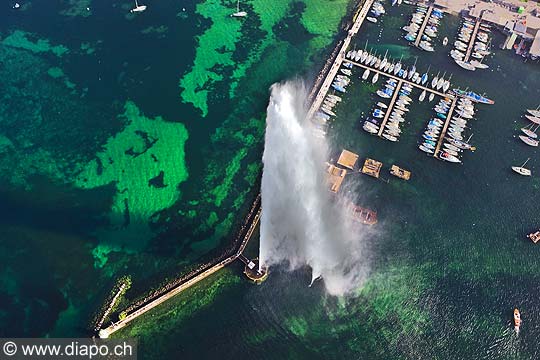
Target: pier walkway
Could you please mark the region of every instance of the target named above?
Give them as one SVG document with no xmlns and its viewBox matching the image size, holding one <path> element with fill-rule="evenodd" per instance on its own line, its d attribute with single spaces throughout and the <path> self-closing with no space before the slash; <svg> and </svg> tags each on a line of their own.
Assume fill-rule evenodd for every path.
<svg viewBox="0 0 540 360">
<path fill-rule="evenodd" d="M 481 17 L 477 19 L 476 18 L 476 23 L 468 46 L 467 51 L 463 60 L 465 63 L 469 62 L 470 58 L 476 39 L 477 34 L 481 23 L 482 21 Z"/>
<path fill-rule="evenodd" d="M 394 79 L 399 82 L 401 81 L 419 89 L 426 90 L 426 92 L 433 93 L 439 96 L 444 97 L 452 98 L 455 96 L 450 93 L 443 93 L 435 89 L 430 88 L 420 84 L 415 83 L 406 79 L 401 78 L 393 74 L 385 72 L 370 66 L 352 61 L 353 60 L 346 60 L 356 66 L 376 72 L 383 76 Z"/>
<path fill-rule="evenodd" d="M 439 151 L 441 147 L 448 128 L 451 121 L 452 117 L 458 98 L 456 95 L 453 100 L 450 109 L 449 109 L 447 117 L 440 136 L 435 149 L 434 156 L 435 158 L 440 159 L 438 156 Z"/>
<path fill-rule="evenodd" d="M 367 15 L 369 10 L 375 0 L 366 0 L 360 11 L 359 11 L 353 24 L 342 44 L 341 48 L 324 81 L 312 103 L 308 111 L 307 116 L 308 119 L 313 117 L 314 113 L 319 109 L 329 89 L 345 58 L 346 53 L 352 39 L 358 32 Z"/>
<path fill-rule="evenodd" d="M 394 88 L 394 93 L 391 100 L 380 127 L 379 131 L 377 135 L 380 137 L 382 136 L 384 129 L 385 131 L 385 126 L 389 118 L 391 113 L 392 113 L 393 107 L 398 97 L 399 93 L 400 90 L 403 83 L 403 80 L 398 80 L 398 82 L 395 89 Z"/>
<path fill-rule="evenodd" d="M 417 48 L 418 47 L 420 43 L 425 29 L 429 21 L 430 16 L 433 9 L 433 8 L 434 7 L 430 6 L 427 11 L 424 20 L 420 29 L 417 35 L 417 37 L 414 44 Z"/>
<path fill-rule="evenodd" d="M 243 263 L 247 258 L 243 256 L 243 252 L 255 230 L 259 222 L 261 214 L 261 197 L 259 193 L 237 237 L 234 242 L 233 247 L 221 257 L 199 270 L 189 274 L 183 278 L 169 290 L 161 294 L 150 299 L 133 310 L 128 312 L 125 318 L 117 322 L 114 322 L 106 328 L 99 330 L 99 338 L 107 338 L 112 334 L 128 325 L 133 320 L 166 301 L 183 291 L 228 265 L 240 257 Z"/>
</svg>

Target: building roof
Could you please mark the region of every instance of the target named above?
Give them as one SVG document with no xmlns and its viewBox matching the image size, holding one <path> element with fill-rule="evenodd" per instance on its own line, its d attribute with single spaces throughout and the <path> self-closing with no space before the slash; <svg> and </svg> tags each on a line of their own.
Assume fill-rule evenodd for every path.
<svg viewBox="0 0 540 360">
<path fill-rule="evenodd" d="M 540 56 L 540 31 L 537 31 L 536 35 L 529 51 L 530 54 L 534 56 Z"/>
<path fill-rule="evenodd" d="M 347 150 L 342 150 L 341 154 L 337 162 L 337 164 L 350 169 L 354 169 L 354 167 L 359 157 L 360 156 Z"/>
</svg>

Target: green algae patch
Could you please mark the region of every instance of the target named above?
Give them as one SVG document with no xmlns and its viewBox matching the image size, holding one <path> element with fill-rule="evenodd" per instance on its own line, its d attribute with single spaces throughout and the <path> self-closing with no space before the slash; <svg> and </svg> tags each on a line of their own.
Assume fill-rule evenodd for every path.
<svg viewBox="0 0 540 360">
<path fill-rule="evenodd" d="M 56 56 L 61 57 L 65 54 L 69 52 L 69 49 L 63 45 L 56 45 L 54 46 L 50 44 L 49 40 L 45 39 L 38 39 L 33 41 L 28 38 L 33 35 L 20 30 L 16 30 L 13 32 L 2 41 L 2 44 L 8 46 L 16 48 L 30 51 L 34 53 L 45 53 L 50 52 Z"/>
<path fill-rule="evenodd" d="M 47 71 L 48 75 L 56 79 L 63 77 L 65 75 L 61 68 L 56 67 L 52 67 Z"/>
<path fill-rule="evenodd" d="M 233 180 L 235 176 L 241 168 L 241 162 L 247 154 L 247 150 L 245 148 L 241 148 L 236 154 L 225 169 L 225 177 L 220 185 L 213 189 L 209 192 L 214 196 L 214 202 L 217 207 L 220 207 L 223 201 L 227 196 L 232 185 Z"/>
<path fill-rule="evenodd" d="M 224 66 L 234 66 L 235 64 L 232 58 L 232 53 L 236 47 L 236 43 L 240 38 L 240 34 L 241 22 L 237 19 L 228 16 L 234 11 L 231 7 L 223 5 L 221 1 L 217 0 L 212 0 L 199 3 L 196 7 L 196 12 L 203 17 L 212 21 L 212 26 L 205 31 L 198 39 L 199 46 L 197 48 L 194 63 L 191 71 L 182 78 L 179 85 L 183 89 L 181 95 L 184 102 L 191 103 L 202 112 L 204 118 L 208 112 L 208 94 L 215 82 L 223 80 L 223 76 L 218 69 Z"/>
<path fill-rule="evenodd" d="M 318 0 L 305 2 L 306 7 L 302 16 L 301 21 L 307 31 L 315 36 L 311 41 L 312 47 L 316 49 L 328 46 L 333 40 L 336 34 L 337 27 L 347 12 L 347 8 L 350 2 L 349 0 L 336 0 L 332 1 L 322 0 Z"/>
<path fill-rule="evenodd" d="M 184 148 L 188 133 L 183 124 L 164 121 L 160 116 L 152 119 L 144 116 L 133 102 L 128 101 L 125 105 L 125 112 L 119 116 L 127 122 L 125 128 L 107 141 L 102 152 L 98 153 L 95 160 L 88 163 L 76 179 L 76 185 L 82 188 L 89 189 L 114 184 L 117 190 L 109 216 L 110 227 L 98 231 L 99 244 L 92 252 L 96 261 L 95 266 L 102 267 L 107 261 L 107 255 L 113 251 L 129 251 L 140 250 L 153 236 L 150 225 L 156 212 L 170 207 L 181 196 L 177 186 L 188 178 Z M 163 186 L 158 187 L 149 185 L 149 181 L 161 175 Z"/>
</svg>

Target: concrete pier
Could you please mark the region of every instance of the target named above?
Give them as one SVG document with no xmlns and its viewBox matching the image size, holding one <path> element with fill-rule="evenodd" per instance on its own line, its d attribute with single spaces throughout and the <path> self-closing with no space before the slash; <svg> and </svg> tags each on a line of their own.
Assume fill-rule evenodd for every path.
<svg viewBox="0 0 540 360">
<path fill-rule="evenodd" d="M 133 320 L 161 304 L 200 281 L 206 278 L 234 261 L 242 255 L 259 222 L 261 214 L 261 197 L 259 193 L 240 231 L 239 235 L 235 240 L 236 248 L 233 247 L 231 251 L 224 256 L 209 264 L 201 270 L 194 272 L 183 278 L 171 289 L 147 301 L 128 313 L 125 318 L 117 322 L 114 322 L 106 328 L 99 330 L 98 334 L 100 338 L 107 338 L 112 334 L 128 325 Z"/>
<path fill-rule="evenodd" d="M 375 0 L 366 0 L 360 11 L 357 15 L 355 20 L 345 39 L 344 39 L 340 50 L 325 79 L 322 85 L 314 99 L 308 111 L 307 116 L 308 119 L 313 117 L 314 113 L 319 109 L 329 89 L 345 58 L 346 53 L 353 36 L 357 34 L 367 15 L 369 10 Z"/>
</svg>

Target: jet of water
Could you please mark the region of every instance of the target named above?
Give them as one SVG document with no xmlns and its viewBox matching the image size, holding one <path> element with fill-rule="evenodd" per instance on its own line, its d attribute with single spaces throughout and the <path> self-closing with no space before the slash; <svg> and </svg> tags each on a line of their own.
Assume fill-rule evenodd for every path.
<svg viewBox="0 0 540 360">
<path fill-rule="evenodd" d="M 312 279 L 322 278 L 329 294 L 342 295 L 350 293 L 361 286 L 369 271 L 365 231 L 352 220 L 347 209 L 350 200 L 345 197 L 332 194 L 328 189 L 325 177 L 325 163 L 328 159 L 329 147 L 327 141 L 313 136 L 312 122 L 305 119 L 306 113 L 305 107 L 307 94 L 305 86 L 298 81 L 272 85 L 270 103 L 267 110 L 267 120 L 263 160 L 261 233 L 260 256 L 261 266 L 285 264 L 292 270 L 308 265 L 312 270 Z"/>
</svg>

